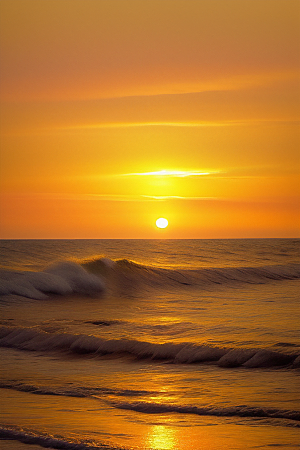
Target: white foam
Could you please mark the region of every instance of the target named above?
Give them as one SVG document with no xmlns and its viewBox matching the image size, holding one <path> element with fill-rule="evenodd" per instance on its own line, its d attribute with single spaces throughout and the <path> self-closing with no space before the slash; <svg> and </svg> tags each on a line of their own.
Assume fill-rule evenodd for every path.
<svg viewBox="0 0 300 450">
<path fill-rule="evenodd" d="M 65 295 L 74 293 L 89 294 L 95 294 L 104 290 L 104 284 L 100 277 L 89 273 L 81 266 L 73 262 L 62 262 L 52 266 L 41 272 L 10 272 L 5 274 L 7 275 L 0 280 L 0 295 L 6 295 L 13 294 L 34 299 L 43 300 L 47 298 L 47 294 Z"/>
</svg>

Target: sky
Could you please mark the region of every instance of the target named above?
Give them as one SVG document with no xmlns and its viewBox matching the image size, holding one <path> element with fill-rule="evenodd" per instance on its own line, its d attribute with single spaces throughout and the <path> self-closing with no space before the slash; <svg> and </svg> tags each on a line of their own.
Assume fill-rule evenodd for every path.
<svg viewBox="0 0 300 450">
<path fill-rule="evenodd" d="M 0 236 L 5 239 L 52 238 L 250 238 L 300 237 L 300 135 L 299 131 L 300 89 L 299 77 L 300 35 L 300 1 L 292 0 L 0 0 L 1 25 L 0 40 L 1 72 L 1 132 L 0 155 L 1 171 Z M 158 229 L 154 223 L 158 217 L 165 217 L 170 222 L 166 229 Z"/>
</svg>

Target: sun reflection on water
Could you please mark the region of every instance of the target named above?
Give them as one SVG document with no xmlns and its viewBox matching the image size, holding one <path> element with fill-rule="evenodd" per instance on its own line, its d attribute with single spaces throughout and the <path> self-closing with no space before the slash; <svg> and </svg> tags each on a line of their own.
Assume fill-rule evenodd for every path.
<svg viewBox="0 0 300 450">
<path fill-rule="evenodd" d="M 177 448 L 177 443 L 176 432 L 174 428 L 161 425 L 154 425 L 148 435 L 147 440 L 147 444 L 151 449 L 164 450 L 171 450 Z"/>
</svg>

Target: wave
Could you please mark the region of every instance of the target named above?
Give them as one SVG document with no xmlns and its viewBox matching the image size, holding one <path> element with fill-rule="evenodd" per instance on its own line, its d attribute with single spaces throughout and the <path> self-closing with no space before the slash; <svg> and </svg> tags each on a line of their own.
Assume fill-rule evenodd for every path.
<svg viewBox="0 0 300 450">
<path fill-rule="evenodd" d="M 230 286 L 238 283 L 263 284 L 274 281 L 295 280 L 300 278 L 300 264 L 280 265 L 273 265 L 261 267 L 228 267 L 222 268 L 172 269 L 161 268 L 144 265 L 125 259 L 114 261 L 107 258 L 100 258 L 84 261 L 80 264 L 75 262 L 65 261 L 49 267 L 39 272 L 27 271 L 19 272 L 4 270 L 0 270 L 0 296 L 9 295 L 15 295 L 40 300 L 46 299 L 49 294 L 62 295 L 78 294 L 93 295 L 101 293 L 107 289 L 120 290 L 128 293 L 136 289 L 141 289 L 146 286 L 154 288 L 183 287 L 193 286 L 202 288 L 214 286 Z"/>
<path fill-rule="evenodd" d="M 0 426 L 0 439 L 12 440 L 16 440 L 26 444 L 38 445 L 45 448 L 61 449 L 70 450 L 122 450 L 118 447 L 110 447 L 109 445 L 100 443 L 96 445 L 82 440 L 80 441 L 73 441 L 64 439 L 60 437 L 55 437 L 51 435 L 43 434 L 39 434 L 28 430 L 24 430 L 21 428 L 12 427 L 8 426 Z"/>
<path fill-rule="evenodd" d="M 68 387 L 43 387 L 24 384 L 20 382 L 8 381 L 0 384 L 0 388 L 11 389 L 38 395 L 54 395 L 72 397 L 77 397 L 92 398 L 96 400 L 100 399 L 109 405 L 115 408 L 149 414 L 164 414 L 168 413 L 189 414 L 204 416 L 233 417 L 260 418 L 282 419 L 291 421 L 300 422 L 300 411 L 296 410 L 286 410 L 277 408 L 263 407 L 259 407 L 247 405 L 234 405 L 226 407 L 219 405 L 207 405 L 203 406 L 172 404 L 170 403 L 159 403 L 151 401 L 121 401 L 117 398 L 124 397 L 131 398 L 144 397 L 152 397 L 160 392 L 152 391 L 120 389 L 113 389 L 101 387 L 87 387 L 77 386 L 72 388 Z M 300 423 L 293 426 L 300 427 Z"/>
<path fill-rule="evenodd" d="M 88 273 L 82 266 L 74 262 L 69 262 L 65 261 L 49 267 L 43 271 L 39 272 L 26 271 L 22 272 L 1 271 L 0 278 L 0 295 L 8 295 L 12 294 L 33 299 L 42 300 L 46 299 L 48 294 L 65 295 L 78 293 L 87 295 L 102 292 L 104 289 L 104 282 L 96 275 Z"/>
<path fill-rule="evenodd" d="M 156 391 L 137 390 L 129 389 L 114 389 L 103 387 L 88 387 L 84 386 L 62 387 L 38 386 L 24 383 L 12 380 L 10 381 L 6 381 L 0 382 L 0 388 L 5 389 L 10 389 L 22 392 L 25 392 L 37 395 L 61 396 L 83 398 L 96 398 L 96 399 L 104 397 L 139 397 L 152 396 L 159 393 Z"/>
<path fill-rule="evenodd" d="M 254 407 L 246 405 L 228 407 L 212 406 L 199 407 L 195 406 L 183 405 L 165 404 L 149 402 L 135 402 L 131 403 L 123 402 L 110 402 L 116 408 L 150 414 L 178 413 L 183 414 L 193 414 L 203 416 L 234 417 L 261 418 L 283 419 L 296 421 L 300 421 L 300 411 L 288 410 L 283 410 L 275 408 L 270 408 Z M 299 423 L 294 426 L 300 427 Z"/>
<path fill-rule="evenodd" d="M 237 283 L 264 284 L 271 281 L 294 280 L 300 278 L 300 264 L 278 265 L 274 265 L 259 267 L 232 267 L 214 268 L 182 269 L 168 269 L 155 267 L 144 265 L 125 259 L 114 261 L 105 258 L 101 258 L 83 262 L 83 266 L 88 270 L 96 274 L 100 274 L 113 282 L 122 286 L 146 284 L 152 286 L 198 286 L 202 287 L 216 285 L 227 285 Z"/>
<path fill-rule="evenodd" d="M 99 356 L 110 355 L 114 356 L 127 355 L 140 359 L 162 360 L 177 364 L 207 363 L 214 364 L 226 368 L 236 367 L 257 368 L 287 366 L 294 368 L 300 368 L 300 356 L 299 352 L 286 353 L 265 349 L 226 348 L 192 343 L 169 343 L 157 344 L 137 340 L 119 339 L 109 340 L 93 336 L 62 333 L 50 333 L 29 328 L 19 328 L 1 327 L 0 332 L 0 346 L 16 348 L 22 350 L 45 352 L 67 352 L 79 355 L 87 355 Z"/>
</svg>

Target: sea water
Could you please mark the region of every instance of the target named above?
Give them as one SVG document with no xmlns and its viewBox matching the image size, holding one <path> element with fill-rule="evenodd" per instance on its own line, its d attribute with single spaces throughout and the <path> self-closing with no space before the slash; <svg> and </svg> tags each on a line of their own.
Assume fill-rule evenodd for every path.
<svg viewBox="0 0 300 450">
<path fill-rule="evenodd" d="M 299 374 L 300 360 L 299 311 L 300 241 L 296 239 L 243 239 L 235 240 L 1 240 L 0 281 L 1 410 L 0 447 L 6 450 L 48 447 L 60 449 L 112 449 L 193 450 L 299 448 L 300 436 Z"/>
</svg>

